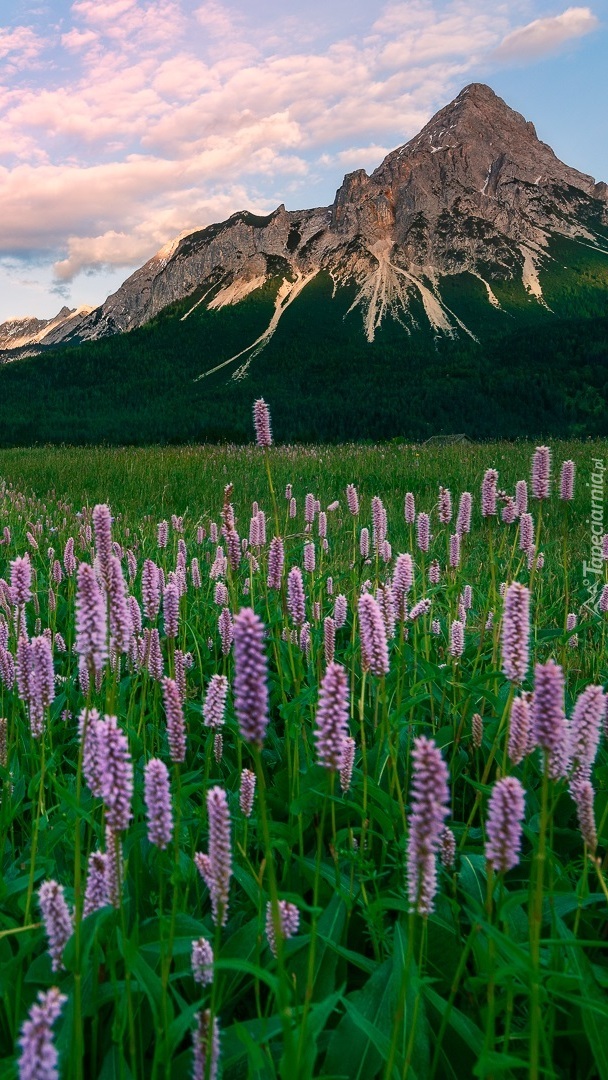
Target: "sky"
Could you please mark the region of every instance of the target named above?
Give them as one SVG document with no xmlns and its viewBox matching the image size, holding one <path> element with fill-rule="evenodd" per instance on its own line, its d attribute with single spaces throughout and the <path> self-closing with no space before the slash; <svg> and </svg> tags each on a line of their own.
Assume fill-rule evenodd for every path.
<svg viewBox="0 0 608 1080">
<path fill-rule="evenodd" d="M 608 182 L 608 0 L 593 0 L 591 6 L 564 6 L 564 0 L 411 0 L 376 3 L 371 0 L 203 0 L 2 0 L 0 15 L 0 320 L 28 315 L 50 318 L 62 307 L 100 304 L 127 276 L 177 235 L 225 219 L 240 208 L 266 214 L 283 202 L 289 210 L 331 204 L 344 174 L 357 168 L 374 169 L 388 152 L 412 138 L 432 115 L 471 81 L 485 82 L 536 126 L 538 135 L 569 165 Z"/>
</svg>

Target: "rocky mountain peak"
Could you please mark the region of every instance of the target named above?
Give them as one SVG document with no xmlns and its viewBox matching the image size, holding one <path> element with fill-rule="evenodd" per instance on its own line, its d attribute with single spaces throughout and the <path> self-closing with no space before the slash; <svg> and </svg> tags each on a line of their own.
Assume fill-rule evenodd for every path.
<svg viewBox="0 0 608 1080">
<path fill-rule="evenodd" d="M 103 305 L 88 315 L 64 311 L 49 325 L 12 328 L 9 340 L 23 342 L 28 334 L 47 344 L 61 340 L 98 338 L 140 327 L 177 300 L 194 297 L 183 319 L 202 306 L 213 310 L 239 303 L 271 280 L 278 281 L 275 311 L 267 331 L 250 347 L 224 363 L 245 356 L 234 375 L 242 375 L 274 331 L 284 311 L 317 274 L 328 273 L 336 286 L 356 286 L 353 308 L 361 308 L 365 334 L 370 342 L 382 321 L 389 317 L 414 328 L 413 299 L 421 304 L 435 334 L 466 331 L 441 299 L 441 279 L 465 272 L 483 280 L 491 305 L 497 306 L 491 282 L 519 278 L 533 303 L 544 303 L 539 272 L 546 264 L 552 236 L 564 236 L 606 250 L 608 232 L 608 186 L 564 164 L 537 135 L 533 124 L 506 104 L 487 84 L 473 83 L 464 87 L 453 101 L 438 111 L 415 137 L 389 154 L 369 176 L 363 168 L 346 174 L 331 207 L 289 212 L 282 203 L 266 217 L 239 210 L 226 221 L 177 237 L 138 270 Z"/>
</svg>

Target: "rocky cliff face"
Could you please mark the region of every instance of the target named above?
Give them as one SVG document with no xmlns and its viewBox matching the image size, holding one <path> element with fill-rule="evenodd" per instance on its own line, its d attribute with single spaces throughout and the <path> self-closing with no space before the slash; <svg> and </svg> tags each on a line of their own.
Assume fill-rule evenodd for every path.
<svg viewBox="0 0 608 1080">
<path fill-rule="evenodd" d="M 329 272 L 337 289 L 345 283 L 357 287 L 353 307 L 361 310 L 364 331 L 370 342 L 382 320 L 392 316 L 410 328 L 415 325 L 410 311 L 412 298 L 421 301 L 429 324 L 438 335 L 469 332 L 441 299 L 441 278 L 466 271 L 483 280 L 489 304 L 498 305 L 491 282 L 502 279 L 522 279 L 532 303 L 544 303 L 539 272 L 550 258 L 547 248 L 553 235 L 562 235 L 608 251 L 608 186 L 563 164 L 536 135 L 534 127 L 483 84 L 471 84 L 453 102 L 438 112 L 415 138 L 390 154 L 369 177 L 362 169 L 346 176 L 331 207 L 288 212 L 283 205 L 265 219 L 241 211 L 222 223 L 188 234 L 161 250 L 94 311 L 70 316 L 34 341 L 87 340 L 127 331 L 146 323 L 170 303 L 197 294 L 184 319 L 201 303 L 212 309 L 239 302 L 271 278 L 279 280 L 274 313 L 265 334 L 227 363 L 242 359 L 234 374 L 239 377 L 271 336 L 285 310 L 317 273 Z M 10 331 L 0 326 L 0 348 L 9 348 Z M 32 320 L 31 333 L 38 336 L 47 325 Z M 17 336 L 26 345 L 29 328 L 22 325 Z"/>
</svg>

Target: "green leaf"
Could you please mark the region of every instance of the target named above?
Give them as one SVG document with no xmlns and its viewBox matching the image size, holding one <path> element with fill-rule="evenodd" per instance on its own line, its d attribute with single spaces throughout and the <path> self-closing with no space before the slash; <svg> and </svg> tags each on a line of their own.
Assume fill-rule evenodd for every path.
<svg viewBox="0 0 608 1080">
<path fill-rule="evenodd" d="M 344 1000 L 346 1012 L 331 1036 L 325 1062 L 324 1071 L 343 1076 L 351 1080 L 364 1080 L 376 1076 L 383 1062 L 387 1061 L 390 1050 L 390 1041 L 395 1003 L 395 995 L 392 978 L 393 960 L 388 958 L 367 981 L 362 989 L 347 996 Z"/>
<path fill-rule="evenodd" d="M 580 1006 L 585 1030 L 600 1080 L 608 1080 L 608 1046 L 606 1040 L 606 1019 L 608 1019 L 608 1009 L 604 992 L 599 988 L 594 978 L 591 966 L 582 948 L 570 948 L 567 953 L 566 963 L 578 977 L 580 988 Z M 556 922 L 557 931 L 562 940 L 575 941 L 575 936 L 558 916 Z M 600 1014 L 604 1014 L 604 1020 L 600 1019 Z"/>
</svg>

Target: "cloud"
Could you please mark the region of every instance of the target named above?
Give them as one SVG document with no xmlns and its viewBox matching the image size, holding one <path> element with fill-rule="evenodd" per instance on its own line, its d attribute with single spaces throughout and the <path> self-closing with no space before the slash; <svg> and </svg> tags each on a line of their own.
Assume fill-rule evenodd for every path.
<svg viewBox="0 0 608 1080">
<path fill-rule="evenodd" d="M 573 7 L 567 9 L 560 15 L 538 19 L 507 34 L 493 54 L 494 58 L 503 61 L 527 61 L 557 52 L 566 43 L 586 35 L 599 27 L 599 21 L 589 7 Z"/>
</svg>

